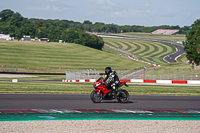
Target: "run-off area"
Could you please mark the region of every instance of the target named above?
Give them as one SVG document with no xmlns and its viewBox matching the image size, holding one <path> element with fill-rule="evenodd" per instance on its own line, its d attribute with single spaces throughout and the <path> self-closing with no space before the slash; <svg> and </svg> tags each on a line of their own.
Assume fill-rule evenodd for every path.
<svg viewBox="0 0 200 133">
<path fill-rule="evenodd" d="M 32 109 L 30 110 L 0 110 L 0 121 L 20 121 L 51 120 L 200 120 L 200 111 L 194 110 L 145 110 L 125 109 L 46 109 L 48 110 L 40 109 Z"/>
</svg>

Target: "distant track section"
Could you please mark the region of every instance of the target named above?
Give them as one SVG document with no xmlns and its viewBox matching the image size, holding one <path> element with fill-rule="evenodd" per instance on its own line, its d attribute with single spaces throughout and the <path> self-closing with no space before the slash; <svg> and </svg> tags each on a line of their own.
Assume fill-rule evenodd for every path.
<svg viewBox="0 0 200 133">
<path fill-rule="evenodd" d="M 163 60 L 168 63 L 172 63 L 177 62 L 177 58 L 183 54 L 185 53 L 184 48 L 183 46 L 178 45 L 174 44 L 171 42 L 168 41 L 170 40 L 162 40 L 154 39 L 146 38 L 132 37 L 119 35 L 105 34 L 96 34 L 99 36 L 104 37 L 119 38 L 131 39 L 138 40 L 142 40 L 146 41 L 157 42 L 172 46 L 176 48 L 176 52 L 172 54 L 170 54 L 164 57 Z M 130 47 L 129 45 L 126 49 L 126 50 L 129 49 L 130 49 Z M 146 49 L 147 51 L 148 49 L 148 48 L 146 45 Z M 157 49 L 156 46 L 155 47 L 154 45 L 155 49 Z M 145 50 L 143 51 L 141 51 L 141 53 L 145 51 Z M 152 52 L 153 54 L 153 51 Z"/>
<path fill-rule="evenodd" d="M 177 58 L 181 56 L 183 54 L 187 52 L 184 51 L 184 47 L 182 46 L 170 43 L 166 43 L 166 41 L 164 44 L 170 45 L 176 48 L 176 52 L 167 56 L 166 56 L 163 58 L 166 62 L 171 63 L 177 62 Z"/>
</svg>

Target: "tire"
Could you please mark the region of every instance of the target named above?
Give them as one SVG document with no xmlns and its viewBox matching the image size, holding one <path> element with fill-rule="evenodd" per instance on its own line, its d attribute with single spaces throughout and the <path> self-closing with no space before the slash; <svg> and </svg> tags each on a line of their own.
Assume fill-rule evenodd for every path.
<svg viewBox="0 0 200 133">
<path fill-rule="evenodd" d="M 97 96 L 97 91 L 95 90 L 94 89 L 91 93 L 90 97 L 93 102 L 96 103 L 100 103 L 102 101 L 103 97 L 102 93 L 99 94 L 99 96 Z"/>
<path fill-rule="evenodd" d="M 117 98 L 118 102 L 123 103 L 124 103 L 128 102 L 129 98 L 129 93 L 125 90 L 121 90 L 120 93 L 119 97 Z"/>
</svg>

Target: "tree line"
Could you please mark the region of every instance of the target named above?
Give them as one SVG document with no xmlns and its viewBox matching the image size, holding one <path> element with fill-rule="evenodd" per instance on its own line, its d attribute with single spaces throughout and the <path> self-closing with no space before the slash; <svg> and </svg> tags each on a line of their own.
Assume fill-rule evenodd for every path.
<svg viewBox="0 0 200 133">
<path fill-rule="evenodd" d="M 82 23 L 77 23 L 72 21 L 64 20 L 53 20 L 47 19 L 49 20 L 38 19 L 30 18 L 32 19 L 24 18 L 20 13 L 16 12 L 16 13 L 10 9 L 6 9 L 0 12 L 0 34 L 10 34 L 10 36 L 19 39 L 23 37 L 23 35 L 28 35 L 32 37 L 30 38 L 36 38 L 34 37 L 41 38 L 47 38 L 51 40 L 49 41 L 55 42 L 59 42 L 57 41 L 62 40 L 69 43 L 74 43 L 79 44 L 97 49 L 101 50 L 104 45 L 103 39 L 102 38 L 95 35 L 91 35 L 87 33 L 84 29 L 85 28 L 81 28 L 78 26 Z"/>
<path fill-rule="evenodd" d="M 6 34 L 10 34 L 11 36 L 19 39 L 24 35 L 29 35 L 33 38 L 37 37 L 40 38 L 49 38 L 51 42 L 52 41 L 58 42 L 56 41 L 61 40 L 62 40 L 66 42 L 78 43 L 82 43 L 82 45 L 84 45 L 93 46 L 93 42 L 94 44 L 94 48 L 102 49 L 100 48 L 102 48 L 104 44 L 102 38 L 98 37 L 94 35 L 89 35 L 84 31 L 93 32 L 113 33 L 130 32 L 144 32 L 149 33 L 154 31 L 158 29 L 178 29 L 180 34 L 185 34 L 190 30 L 190 26 L 179 27 L 178 25 L 176 26 L 171 26 L 167 25 L 157 26 L 148 27 L 135 25 L 127 25 L 121 26 L 114 24 L 107 24 L 100 22 L 93 23 L 88 20 L 86 20 L 82 23 L 80 22 L 76 22 L 68 20 L 64 20 L 54 19 L 56 20 L 49 19 L 45 20 L 43 19 L 29 18 L 31 19 L 25 18 L 20 14 L 21 13 L 15 12 L 9 9 L 5 9 L 0 12 L 0 33 Z M 86 38 L 88 39 L 90 40 L 86 40 Z"/>
</svg>

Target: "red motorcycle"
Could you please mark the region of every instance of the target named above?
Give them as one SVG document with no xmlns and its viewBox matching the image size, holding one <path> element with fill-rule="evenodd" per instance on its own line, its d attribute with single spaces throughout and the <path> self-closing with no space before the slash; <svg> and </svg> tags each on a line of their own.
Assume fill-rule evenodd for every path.
<svg viewBox="0 0 200 133">
<path fill-rule="evenodd" d="M 108 87 L 102 84 L 102 80 L 104 80 L 103 77 L 100 77 L 97 81 L 93 83 L 93 87 L 95 88 L 91 93 L 90 97 L 93 102 L 95 103 L 99 103 L 103 100 L 108 100 L 117 99 L 119 103 L 124 103 L 128 102 L 129 98 L 129 93 L 125 90 L 122 88 L 121 88 L 124 84 L 127 88 L 129 86 L 126 83 L 126 81 L 120 82 L 119 85 L 117 92 L 116 90 L 117 97 L 113 96 L 112 91 L 113 90 L 106 88 Z"/>
</svg>

